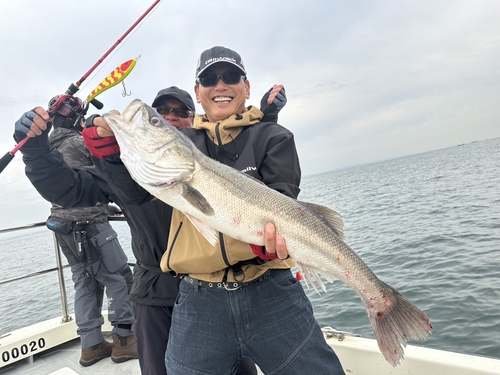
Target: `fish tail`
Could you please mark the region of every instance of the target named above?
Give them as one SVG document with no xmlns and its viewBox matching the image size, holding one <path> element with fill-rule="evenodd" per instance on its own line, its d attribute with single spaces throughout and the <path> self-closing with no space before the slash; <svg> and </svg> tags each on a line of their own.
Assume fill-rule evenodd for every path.
<svg viewBox="0 0 500 375">
<path fill-rule="evenodd" d="M 425 340 L 432 331 L 433 328 L 428 317 L 405 297 L 395 289 L 386 284 L 384 285 L 388 289 L 386 294 L 392 294 L 391 305 L 383 311 L 374 311 L 377 309 L 368 309 L 368 313 L 380 349 L 384 357 L 392 366 L 396 367 L 404 357 L 404 350 L 408 339 Z"/>
</svg>

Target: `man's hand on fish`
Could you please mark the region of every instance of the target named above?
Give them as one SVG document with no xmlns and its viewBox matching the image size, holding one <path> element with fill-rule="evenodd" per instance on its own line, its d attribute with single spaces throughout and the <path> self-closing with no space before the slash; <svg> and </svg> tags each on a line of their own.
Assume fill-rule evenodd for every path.
<svg viewBox="0 0 500 375">
<path fill-rule="evenodd" d="M 284 238 L 280 236 L 276 236 L 276 230 L 274 224 L 268 223 L 265 228 L 265 248 L 267 253 L 276 253 L 277 257 L 282 260 L 287 259 L 289 254 L 286 245 Z"/>
<path fill-rule="evenodd" d="M 102 117 L 98 116 L 89 117 L 86 128 L 81 132 L 86 146 L 92 155 L 101 159 L 118 154 L 120 149 L 113 132 L 109 126 Z M 113 110 L 112 113 L 120 114 L 119 112 Z"/>
<path fill-rule="evenodd" d="M 101 116 L 97 116 L 92 118 L 92 125 L 97 128 L 96 129 L 96 134 L 101 138 L 114 136 L 114 134 L 110 127 Z M 115 110 L 113 110 L 109 112 L 119 114 L 121 114 L 117 111 Z"/>
<path fill-rule="evenodd" d="M 26 135 L 32 138 L 41 135 L 43 131 L 47 129 L 47 123 L 52 120 L 47 112 L 41 107 L 37 107 L 30 111 L 24 113 L 21 117 L 15 124 L 15 132 L 20 135 L 20 133 L 26 136 Z"/>
</svg>

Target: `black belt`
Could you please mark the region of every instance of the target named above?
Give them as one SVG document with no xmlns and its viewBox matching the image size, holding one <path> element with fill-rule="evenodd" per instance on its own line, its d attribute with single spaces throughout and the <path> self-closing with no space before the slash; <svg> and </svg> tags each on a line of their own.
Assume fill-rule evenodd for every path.
<svg viewBox="0 0 500 375">
<path fill-rule="evenodd" d="M 239 289 L 239 288 L 247 286 L 253 283 L 265 280 L 270 274 L 272 270 L 268 270 L 261 276 L 249 282 L 241 282 L 237 281 L 227 282 L 208 282 L 196 279 L 193 278 L 187 275 L 183 277 L 183 280 L 188 283 L 197 287 L 210 288 L 222 289 L 223 288 L 230 291 Z"/>
</svg>

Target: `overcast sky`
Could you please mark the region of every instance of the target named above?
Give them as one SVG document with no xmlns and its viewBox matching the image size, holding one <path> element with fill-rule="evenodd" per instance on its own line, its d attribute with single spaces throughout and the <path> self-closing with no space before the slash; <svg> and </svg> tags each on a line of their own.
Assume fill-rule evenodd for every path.
<svg viewBox="0 0 500 375">
<path fill-rule="evenodd" d="M 163 0 L 155 10 L 83 84 L 78 95 L 83 99 L 117 66 L 129 59 L 141 56 L 135 69 L 124 82 L 132 96 L 122 97 L 122 87 L 118 85 L 98 97 L 105 105 L 104 110 L 123 109 L 134 97 L 150 103 L 158 90 L 174 84 L 193 94 L 194 72 L 200 52 L 215 45 L 222 45 L 238 51 L 243 57 L 251 86 L 251 97 L 247 104 L 259 105 L 262 94 L 276 82 L 286 86 L 288 102 L 278 121 L 294 133 L 304 176 L 359 164 L 383 160 L 500 136 L 499 118 L 500 60 L 500 2 L 496 0 L 343 1 L 237 0 Z M 46 106 L 50 98 L 60 93 L 83 76 L 154 1 L 150 0 L 44 0 L 0 0 L 0 109 L 3 121 L 0 125 L 0 156 L 13 148 L 13 125 L 22 113 L 38 105 Z M 0 176 L 0 191 L 3 203 L 0 218 L 0 227 L 25 223 L 26 212 L 35 220 L 45 220 L 49 205 L 38 196 L 25 177 L 19 153 Z"/>
</svg>

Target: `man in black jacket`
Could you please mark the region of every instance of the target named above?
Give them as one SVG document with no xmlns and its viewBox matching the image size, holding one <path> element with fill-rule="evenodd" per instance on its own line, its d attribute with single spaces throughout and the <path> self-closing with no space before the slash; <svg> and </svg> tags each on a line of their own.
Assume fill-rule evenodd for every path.
<svg viewBox="0 0 500 375">
<path fill-rule="evenodd" d="M 136 332 L 140 365 L 142 374 L 147 375 L 166 374 L 164 358 L 170 327 L 172 310 L 178 291 L 179 279 L 170 273 L 161 272 L 159 264 L 167 245 L 172 208 L 158 200 L 151 200 L 147 192 L 134 184 L 131 188 L 137 190 L 139 198 L 134 201 L 123 195 L 123 190 L 117 187 L 130 180 L 130 176 L 119 159 L 119 147 L 109 138 L 99 138 L 95 132 L 98 128 L 91 128 L 83 132 L 90 138 L 94 137 L 93 151 L 95 167 L 72 169 L 64 162 L 60 153 L 50 149 L 47 138 L 49 117 L 43 109 L 39 107 L 32 111 L 25 113 L 16 129 L 14 138 L 19 142 L 27 134 L 32 137 L 21 150 L 26 167 L 26 174 L 35 187 L 46 200 L 67 207 L 92 205 L 98 202 L 116 202 L 122 209 L 129 225 L 132 236 L 132 249 L 137 262 L 134 268 L 134 280 L 130 296 L 136 307 Z M 276 86 L 263 97 L 262 110 L 273 119 L 277 119 L 277 114 L 287 101 L 281 86 Z M 177 89 L 185 110 L 194 111 L 194 104 L 188 92 Z M 162 104 L 160 99 L 167 99 L 162 89 L 153 104 Z M 92 116 L 86 122 L 98 122 L 99 118 Z M 250 368 L 247 373 L 252 375 L 254 369 Z M 112 173 L 112 179 L 104 178 Z"/>
</svg>

